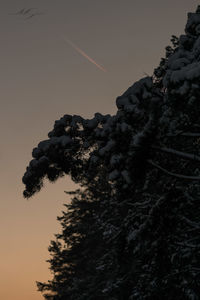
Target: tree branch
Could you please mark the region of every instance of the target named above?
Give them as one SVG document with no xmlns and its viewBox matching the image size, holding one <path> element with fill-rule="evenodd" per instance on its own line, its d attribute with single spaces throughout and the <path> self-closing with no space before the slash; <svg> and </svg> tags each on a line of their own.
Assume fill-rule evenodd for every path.
<svg viewBox="0 0 200 300">
<path fill-rule="evenodd" d="M 159 151 L 168 153 L 176 155 L 189 160 L 199 161 L 200 163 L 200 156 L 198 156 L 194 154 L 187 153 L 169 148 L 163 147 L 163 148 L 156 146 L 152 146 L 151 148 Z"/>
<path fill-rule="evenodd" d="M 200 133 L 193 133 L 189 132 L 177 131 L 179 132 L 175 132 L 174 134 L 168 134 L 165 136 L 170 137 L 175 137 L 179 135 L 189 137 L 200 137 Z"/>
<path fill-rule="evenodd" d="M 147 160 L 147 162 L 158 169 L 171 176 L 182 179 L 195 180 L 196 180 L 200 181 L 200 177 L 196 176 L 188 176 L 184 175 L 171 172 L 163 168 L 154 162 L 150 160 Z"/>
<path fill-rule="evenodd" d="M 183 135 L 181 134 L 185 132 L 183 130 L 181 131 L 177 131 L 174 133 L 169 134 L 171 133 L 165 135 L 168 137 L 175 137 L 179 135 Z"/>
<path fill-rule="evenodd" d="M 181 220 L 185 221 L 187 224 L 197 229 L 200 229 L 200 223 L 197 223 L 194 221 L 189 220 L 188 218 L 184 216 L 180 216 Z"/>
</svg>

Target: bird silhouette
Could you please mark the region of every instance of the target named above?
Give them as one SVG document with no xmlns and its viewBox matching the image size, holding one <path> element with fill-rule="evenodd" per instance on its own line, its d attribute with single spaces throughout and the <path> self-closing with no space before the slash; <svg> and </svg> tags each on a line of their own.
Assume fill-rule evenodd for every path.
<svg viewBox="0 0 200 300">
<path fill-rule="evenodd" d="M 14 13 L 9 14 L 12 15 L 16 15 L 24 17 L 24 19 L 29 19 L 37 15 L 41 15 L 45 13 L 37 11 L 37 8 L 32 7 L 30 8 L 23 8 Z"/>
</svg>

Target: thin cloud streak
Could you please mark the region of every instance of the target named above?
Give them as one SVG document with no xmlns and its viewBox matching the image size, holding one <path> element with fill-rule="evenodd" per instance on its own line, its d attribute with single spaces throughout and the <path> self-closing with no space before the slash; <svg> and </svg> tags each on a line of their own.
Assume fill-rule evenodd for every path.
<svg viewBox="0 0 200 300">
<path fill-rule="evenodd" d="M 108 71 L 96 62 L 90 57 L 82 50 L 77 46 L 70 40 L 63 36 L 63 39 L 69 44 L 78 52 L 84 57 L 87 59 L 102 71 L 105 72 L 106 72 Z"/>
</svg>

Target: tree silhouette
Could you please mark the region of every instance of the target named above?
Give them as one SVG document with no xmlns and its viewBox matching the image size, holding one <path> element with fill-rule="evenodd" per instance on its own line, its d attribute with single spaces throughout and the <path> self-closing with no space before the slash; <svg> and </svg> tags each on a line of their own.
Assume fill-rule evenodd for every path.
<svg viewBox="0 0 200 300">
<path fill-rule="evenodd" d="M 50 262 L 54 277 L 48 284 L 37 283 L 40 291 L 48 291 L 46 299 L 58 300 L 69 299 L 84 300 L 93 299 L 145 300 L 200 299 L 200 239 L 199 235 L 200 225 L 199 218 L 200 208 L 198 204 L 200 192 L 200 171 L 199 167 L 200 157 L 200 118 L 200 5 L 194 13 L 189 13 L 184 35 L 178 38 L 172 36 L 172 46 L 166 47 L 166 55 L 155 70 L 152 77 L 146 77 L 133 84 L 124 94 L 116 99 L 117 112 L 114 116 L 97 114 L 90 120 L 77 116 L 64 115 L 61 119 L 55 122 L 54 129 L 49 134 L 49 139 L 41 142 L 33 151 L 33 159 L 30 163 L 22 180 L 26 186 L 24 196 L 28 198 L 41 189 L 44 177 L 52 181 L 68 173 L 74 181 L 80 184 L 82 190 L 77 191 L 60 220 L 63 227 L 63 233 L 57 236 L 58 240 L 52 243 L 49 250 L 53 257 Z"/>
</svg>

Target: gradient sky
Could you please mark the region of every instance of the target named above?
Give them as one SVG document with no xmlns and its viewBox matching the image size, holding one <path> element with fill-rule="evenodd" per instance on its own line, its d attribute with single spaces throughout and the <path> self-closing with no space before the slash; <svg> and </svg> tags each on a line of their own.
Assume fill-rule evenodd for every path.
<svg viewBox="0 0 200 300">
<path fill-rule="evenodd" d="M 48 246 L 54 234 L 59 232 L 60 228 L 56 218 L 61 212 L 64 203 L 69 200 L 63 190 L 71 190 L 76 187 L 69 179 L 63 178 L 54 184 L 46 183 L 45 188 L 31 199 L 27 201 L 22 196 L 23 187 L 21 180 L 27 164 L 31 158 L 32 149 L 43 139 L 47 139 L 47 134 L 52 128 L 55 120 L 66 114 L 79 114 L 85 117 L 91 117 L 95 112 L 108 113 L 116 113 L 115 99 L 137 80 L 144 76 L 144 72 L 151 75 L 164 53 L 164 49 L 168 44 L 172 34 L 178 35 L 183 33 L 188 11 L 194 11 L 200 1 L 184 0 L 150 0 L 31 0 L 0 0 L 0 81 L 1 85 L 0 92 L 1 109 L 0 114 L 1 141 L 0 154 L 0 178 L 1 185 L 0 194 L 0 228 L 1 240 L 0 255 L 1 259 L 0 268 L 0 300 L 43 300 L 42 296 L 37 290 L 35 281 L 47 281 L 50 277 L 49 264 L 44 261 L 49 258 Z M 35 7 L 46 13 L 27 20 L 18 16 L 10 14 L 24 8 Z M 108 72 L 103 71 L 85 57 L 79 53 L 66 40 L 68 39 Z"/>
</svg>

